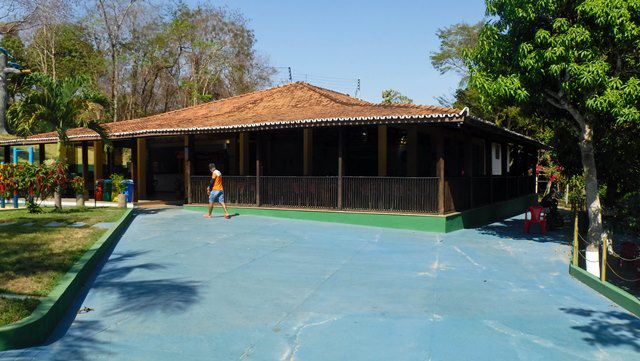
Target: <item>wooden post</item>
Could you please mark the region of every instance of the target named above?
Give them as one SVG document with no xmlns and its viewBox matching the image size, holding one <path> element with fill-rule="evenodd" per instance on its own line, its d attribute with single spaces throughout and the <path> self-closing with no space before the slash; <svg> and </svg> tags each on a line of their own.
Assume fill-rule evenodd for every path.
<svg viewBox="0 0 640 361">
<path fill-rule="evenodd" d="M 131 145 L 131 169 L 130 169 L 132 181 L 134 182 L 134 186 L 133 197 L 132 199 L 134 203 L 138 202 L 139 198 L 137 189 L 138 177 L 138 144 L 136 139 L 133 139 Z"/>
<path fill-rule="evenodd" d="M 239 135 L 239 175 L 246 175 L 248 172 L 249 154 L 249 150 L 248 133 L 244 132 L 240 132 Z"/>
<path fill-rule="evenodd" d="M 574 228 L 573 245 L 572 264 L 577 267 L 578 266 L 579 238 L 579 212 L 575 210 L 574 219 Z"/>
<path fill-rule="evenodd" d="M 11 147 L 7 145 L 7 146 L 2 147 L 4 148 L 4 156 L 3 156 L 5 165 L 6 164 L 10 164 L 11 162 Z"/>
<path fill-rule="evenodd" d="M 98 180 L 103 178 L 103 173 L 104 153 L 103 145 L 102 141 L 94 141 L 94 182 Z"/>
<path fill-rule="evenodd" d="M 260 206 L 261 202 L 260 197 L 260 186 L 261 164 L 261 154 L 262 138 L 260 134 L 257 135 L 256 144 L 256 206 Z"/>
<path fill-rule="evenodd" d="M 38 145 L 39 147 L 39 164 L 43 164 L 46 160 L 46 151 L 45 144 L 43 143 Z"/>
<path fill-rule="evenodd" d="M 192 160 L 193 156 L 194 144 L 195 139 L 193 135 L 184 135 L 184 175 L 185 193 L 187 197 L 187 203 L 192 203 L 191 175 L 193 171 L 193 165 Z"/>
<path fill-rule="evenodd" d="M 388 130 L 386 125 L 379 125 L 378 128 L 378 176 L 387 176 L 387 160 Z"/>
<path fill-rule="evenodd" d="M 87 191 L 90 180 L 89 179 L 89 173 L 88 166 L 89 168 L 88 149 L 88 143 L 85 141 L 81 142 L 82 173 L 82 177 L 84 182 L 85 188 L 83 195 L 84 201 L 88 200 L 88 191 Z"/>
<path fill-rule="evenodd" d="M 601 269 L 601 280 L 602 282 L 606 282 L 607 261 L 608 249 L 608 237 L 605 233 L 605 235 L 603 238 L 602 246 Z"/>
<path fill-rule="evenodd" d="M 135 185 L 137 197 L 137 199 L 144 199 L 147 197 L 146 180 L 146 171 L 147 155 L 146 138 L 136 138 L 137 158 L 137 177 L 135 181 Z"/>
<path fill-rule="evenodd" d="M 407 142 L 406 146 L 407 154 L 407 176 L 411 177 L 415 177 L 417 174 L 417 162 L 418 134 L 416 126 L 411 126 L 407 132 Z"/>
<path fill-rule="evenodd" d="M 343 161 L 344 153 L 344 128 L 340 127 L 339 129 L 338 144 L 338 178 L 337 193 L 338 191 L 337 198 L 337 205 L 338 209 L 343 209 L 343 187 L 344 165 L 344 159 Z"/>
<path fill-rule="evenodd" d="M 311 176 L 313 173 L 313 130 L 310 128 L 304 128 L 303 131 L 303 176 Z"/>
<path fill-rule="evenodd" d="M 468 133 L 467 136 L 464 138 L 466 143 L 465 162 L 464 160 L 465 168 L 465 174 L 468 178 L 469 182 L 469 208 L 473 208 L 474 204 L 473 203 L 473 154 L 473 138 Z"/>
<path fill-rule="evenodd" d="M 438 184 L 438 214 L 445 214 L 445 168 L 444 145 L 443 133 L 439 133 L 435 136 L 437 137 L 436 142 L 437 171 L 437 175 L 439 179 Z"/>
<path fill-rule="evenodd" d="M 229 156 L 229 163 L 227 171 L 229 175 L 239 175 L 239 165 L 238 142 L 239 144 L 238 137 L 238 133 L 231 134 L 228 152 Z"/>
</svg>

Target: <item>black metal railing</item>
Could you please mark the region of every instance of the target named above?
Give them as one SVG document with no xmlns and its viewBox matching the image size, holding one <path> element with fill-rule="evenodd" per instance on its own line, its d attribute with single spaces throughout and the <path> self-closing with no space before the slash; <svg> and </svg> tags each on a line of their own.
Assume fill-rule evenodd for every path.
<svg viewBox="0 0 640 361">
<path fill-rule="evenodd" d="M 260 201 L 262 205 L 276 207 L 281 206 L 299 208 L 337 208 L 338 198 L 337 190 L 338 188 L 338 177 L 311 177 L 307 176 L 303 177 L 289 176 L 262 176 L 260 179 Z"/>
<path fill-rule="evenodd" d="M 449 177 L 445 179 L 445 213 L 467 210 L 467 209 L 471 208 L 471 177 Z"/>
<path fill-rule="evenodd" d="M 400 211 L 405 212 L 438 213 L 438 177 L 344 177 L 343 196 L 344 208 L 354 210 Z"/>
<path fill-rule="evenodd" d="M 224 176 L 223 179 L 225 202 L 232 204 L 251 205 L 255 204 L 256 200 L 256 176 Z M 191 203 L 207 203 L 208 200 L 206 192 L 206 188 L 209 184 L 211 177 L 209 176 L 191 176 L 190 197 Z"/>
<path fill-rule="evenodd" d="M 428 213 L 439 213 L 439 177 L 342 177 L 342 194 L 338 193 L 340 177 L 278 176 L 224 176 L 225 202 L 232 204 L 280 207 L 330 209 L 338 209 L 341 200 L 342 209 L 353 210 L 395 212 Z M 444 185 L 444 213 L 458 212 L 534 193 L 535 179 L 531 177 L 479 176 L 481 177 L 446 177 Z M 207 203 L 206 188 L 210 180 L 209 176 L 193 176 L 190 182 L 190 202 L 195 203 Z M 256 192 L 258 181 L 260 194 Z"/>
</svg>

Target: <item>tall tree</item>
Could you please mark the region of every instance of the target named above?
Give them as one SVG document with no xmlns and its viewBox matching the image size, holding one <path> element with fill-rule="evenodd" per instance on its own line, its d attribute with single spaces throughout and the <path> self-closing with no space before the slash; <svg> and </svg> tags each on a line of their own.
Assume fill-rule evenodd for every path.
<svg viewBox="0 0 640 361">
<path fill-rule="evenodd" d="M 95 6 L 98 14 L 98 18 L 107 39 L 108 51 L 110 58 L 110 89 L 112 106 L 111 109 L 112 120 L 115 121 L 119 120 L 118 107 L 119 106 L 120 72 L 121 50 L 127 36 L 125 24 L 138 1 L 136 0 L 96 0 Z"/>
<path fill-rule="evenodd" d="M 25 136 L 41 132 L 52 131 L 56 133 L 58 138 L 58 161 L 66 161 L 66 155 L 65 148 L 68 143 L 68 130 L 80 127 L 91 129 L 98 133 L 104 141 L 108 143 L 108 136 L 101 124 L 102 110 L 108 106 L 108 101 L 106 97 L 94 89 L 89 78 L 83 75 L 57 79 L 42 73 L 35 73 L 29 76 L 30 91 L 12 105 L 8 113 L 8 118 L 14 130 L 20 135 Z M 60 191 L 58 189 L 55 201 L 57 208 L 61 208 Z"/>
<path fill-rule="evenodd" d="M 459 23 L 443 28 L 437 29 L 436 34 L 440 41 L 440 47 L 438 51 L 431 53 L 430 58 L 432 66 L 442 74 L 454 72 L 462 77 L 461 85 L 465 85 L 468 75 L 468 69 L 464 59 L 464 53 L 474 48 L 477 42 L 479 32 L 485 22 L 482 21 L 475 24 Z"/>
<path fill-rule="evenodd" d="M 32 41 L 26 49 L 27 55 L 31 62 L 30 66 L 32 70 L 45 73 L 55 77 L 63 78 L 72 75 L 78 75 L 83 74 L 88 75 L 93 79 L 97 79 L 105 73 L 105 60 L 102 53 L 96 49 L 90 41 L 86 30 L 83 26 L 72 23 L 60 23 L 44 28 L 36 28 Z M 50 39 L 52 45 L 51 52 L 52 56 L 41 57 L 41 48 L 38 44 L 43 43 L 45 37 Z M 54 64 L 53 69 L 48 64 Z"/>
<path fill-rule="evenodd" d="M 410 98 L 393 89 L 383 90 L 381 97 L 382 97 L 382 104 L 413 104 L 413 100 Z"/>
<path fill-rule="evenodd" d="M 592 249 L 603 238 L 602 210 L 598 193 L 598 182 L 593 143 L 598 141 L 600 135 L 595 132 L 596 128 L 624 126 L 640 121 L 640 80 L 638 76 L 640 53 L 640 2 L 621 0 L 546 1 L 526 0 L 515 2 L 508 0 L 487 0 L 487 15 L 493 19 L 483 26 L 476 47 L 470 55 L 467 64 L 470 70 L 470 84 L 480 90 L 483 95 L 498 101 L 518 101 L 545 116 L 563 121 L 563 126 L 572 130 L 578 142 L 585 181 L 589 221 L 588 240 Z"/>
</svg>

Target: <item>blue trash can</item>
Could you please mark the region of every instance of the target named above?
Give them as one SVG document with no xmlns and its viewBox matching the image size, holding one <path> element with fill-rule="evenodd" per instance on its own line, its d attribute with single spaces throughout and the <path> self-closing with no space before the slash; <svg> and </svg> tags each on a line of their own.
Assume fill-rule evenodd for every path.
<svg viewBox="0 0 640 361">
<path fill-rule="evenodd" d="M 124 193 L 126 197 L 126 201 L 129 202 L 133 202 L 134 188 L 134 181 L 130 179 L 128 179 L 123 181 L 124 187 L 125 188 Z"/>
</svg>

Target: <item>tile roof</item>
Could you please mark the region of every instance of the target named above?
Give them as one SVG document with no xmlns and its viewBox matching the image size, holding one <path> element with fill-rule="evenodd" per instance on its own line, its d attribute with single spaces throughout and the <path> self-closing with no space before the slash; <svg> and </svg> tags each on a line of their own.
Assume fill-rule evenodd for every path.
<svg viewBox="0 0 640 361">
<path fill-rule="evenodd" d="M 436 106 L 386 104 L 377 104 L 365 101 L 340 93 L 301 82 L 298 82 L 271 88 L 142 118 L 103 124 L 113 139 L 158 135 L 200 133 L 271 128 L 317 126 L 333 123 L 348 124 L 425 121 L 462 121 L 467 111 Z M 0 144 L 51 142 L 56 140 L 56 133 L 45 133 L 11 141 L 0 141 Z M 87 129 L 71 129 L 68 134 L 70 140 L 84 140 L 99 139 L 96 133 Z"/>
</svg>

